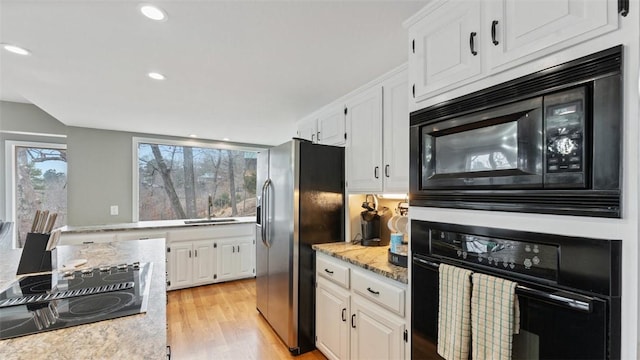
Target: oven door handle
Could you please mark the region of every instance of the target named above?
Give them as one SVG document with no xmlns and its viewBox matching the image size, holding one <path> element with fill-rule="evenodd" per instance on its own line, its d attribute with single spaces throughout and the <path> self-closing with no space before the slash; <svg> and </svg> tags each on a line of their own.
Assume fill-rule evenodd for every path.
<svg viewBox="0 0 640 360">
<path fill-rule="evenodd" d="M 521 285 L 516 286 L 516 293 L 528 296 L 536 297 L 551 303 L 565 307 L 570 309 L 588 313 L 592 311 L 592 300 L 594 299 L 582 295 L 572 294 L 573 296 L 581 298 L 582 300 L 571 298 L 557 294 L 547 292 L 529 288 Z"/>
<path fill-rule="evenodd" d="M 426 265 L 437 269 L 439 268 L 439 264 L 422 258 L 417 255 L 414 255 L 413 257 L 413 261 L 419 263 L 423 265 Z"/>
<path fill-rule="evenodd" d="M 583 295 L 566 292 L 564 293 L 569 294 L 573 297 L 569 297 L 554 293 L 547 292 L 530 288 L 522 285 L 516 285 L 516 293 L 539 299 L 565 308 L 588 313 L 592 312 L 593 307 L 591 302 L 595 299 Z M 427 266 L 435 269 L 439 269 L 439 264 L 435 262 L 428 260 L 417 254 L 413 254 L 413 262 L 420 266 Z"/>
</svg>

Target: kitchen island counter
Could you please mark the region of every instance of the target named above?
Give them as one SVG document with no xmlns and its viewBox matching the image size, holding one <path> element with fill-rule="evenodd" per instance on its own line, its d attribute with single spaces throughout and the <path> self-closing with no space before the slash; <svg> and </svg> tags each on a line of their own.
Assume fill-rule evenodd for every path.
<svg viewBox="0 0 640 360">
<path fill-rule="evenodd" d="M 383 276 L 397 281 L 406 284 L 408 283 L 408 273 L 406 268 L 394 265 L 388 262 L 388 246 L 377 246 L 369 247 L 343 242 L 334 243 L 318 244 L 312 245 L 313 249 L 331 256 L 345 261 Z"/>
<path fill-rule="evenodd" d="M 4 340 L 0 340 L 0 360 L 17 359 L 162 359 L 166 358 L 166 287 L 165 264 L 165 239 L 149 239 L 144 240 L 82 245 L 66 245 L 58 246 L 58 264 L 63 264 L 72 259 L 87 259 L 88 263 L 84 267 L 96 267 L 101 264 L 114 264 L 140 262 L 152 262 L 151 283 L 148 298 L 147 312 L 140 314 L 113 319 Z M 20 256 L 21 250 L 5 250 L 0 253 L 3 262 L 0 268 L 0 289 L 4 289 L 16 279 L 16 271 Z"/>
</svg>

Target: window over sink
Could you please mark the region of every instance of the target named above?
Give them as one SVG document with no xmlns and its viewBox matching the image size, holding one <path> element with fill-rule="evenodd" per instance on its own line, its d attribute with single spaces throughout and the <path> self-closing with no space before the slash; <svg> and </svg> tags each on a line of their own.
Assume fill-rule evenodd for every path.
<svg viewBox="0 0 640 360">
<path fill-rule="evenodd" d="M 241 147 L 223 143 L 216 144 L 191 141 L 177 141 L 143 138 L 134 138 L 134 216 L 140 221 L 207 218 L 208 216 L 219 217 L 252 216 L 256 214 L 256 168 L 258 147 Z"/>
</svg>

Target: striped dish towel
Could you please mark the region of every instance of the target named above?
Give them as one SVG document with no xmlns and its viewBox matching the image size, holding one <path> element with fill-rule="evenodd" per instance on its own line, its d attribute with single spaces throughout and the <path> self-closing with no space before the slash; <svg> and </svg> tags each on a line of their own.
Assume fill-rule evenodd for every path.
<svg viewBox="0 0 640 360">
<path fill-rule="evenodd" d="M 474 273 L 472 277 L 473 286 L 471 302 L 472 332 L 472 360 L 483 360 L 487 359 L 498 360 L 510 360 L 512 353 L 512 340 L 513 334 L 518 332 L 519 320 L 519 310 L 515 293 L 516 283 L 511 281 L 483 274 Z"/>
<path fill-rule="evenodd" d="M 438 324 L 438 339 L 437 350 L 438 354 L 448 360 L 468 360 L 470 345 L 470 330 L 471 324 L 470 320 L 471 284 L 471 271 L 456 267 L 444 264 L 440 264 L 439 269 L 439 301 Z"/>
</svg>

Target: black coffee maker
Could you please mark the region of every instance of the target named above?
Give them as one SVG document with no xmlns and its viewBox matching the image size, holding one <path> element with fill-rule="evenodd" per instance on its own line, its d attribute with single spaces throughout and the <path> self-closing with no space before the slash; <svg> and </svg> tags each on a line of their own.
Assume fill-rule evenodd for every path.
<svg viewBox="0 0 640 360">
<path fill-rule="evenodd" d="M 362 237 L 361 244 L 364 246 L 384 246 L 389 244 L 390 236 L 387 226 L 381 226 L 381 224 L 386 224 L 388 216 L 388 209 L 385 207 L 379 210 L 377 200 L 374 195 L 369 195 L 368 193 L 362 206 L 365 210 L 361 212 L 361 231 Z M 369 201 L 370 197 L 372 201 Z"/>
</svg>

